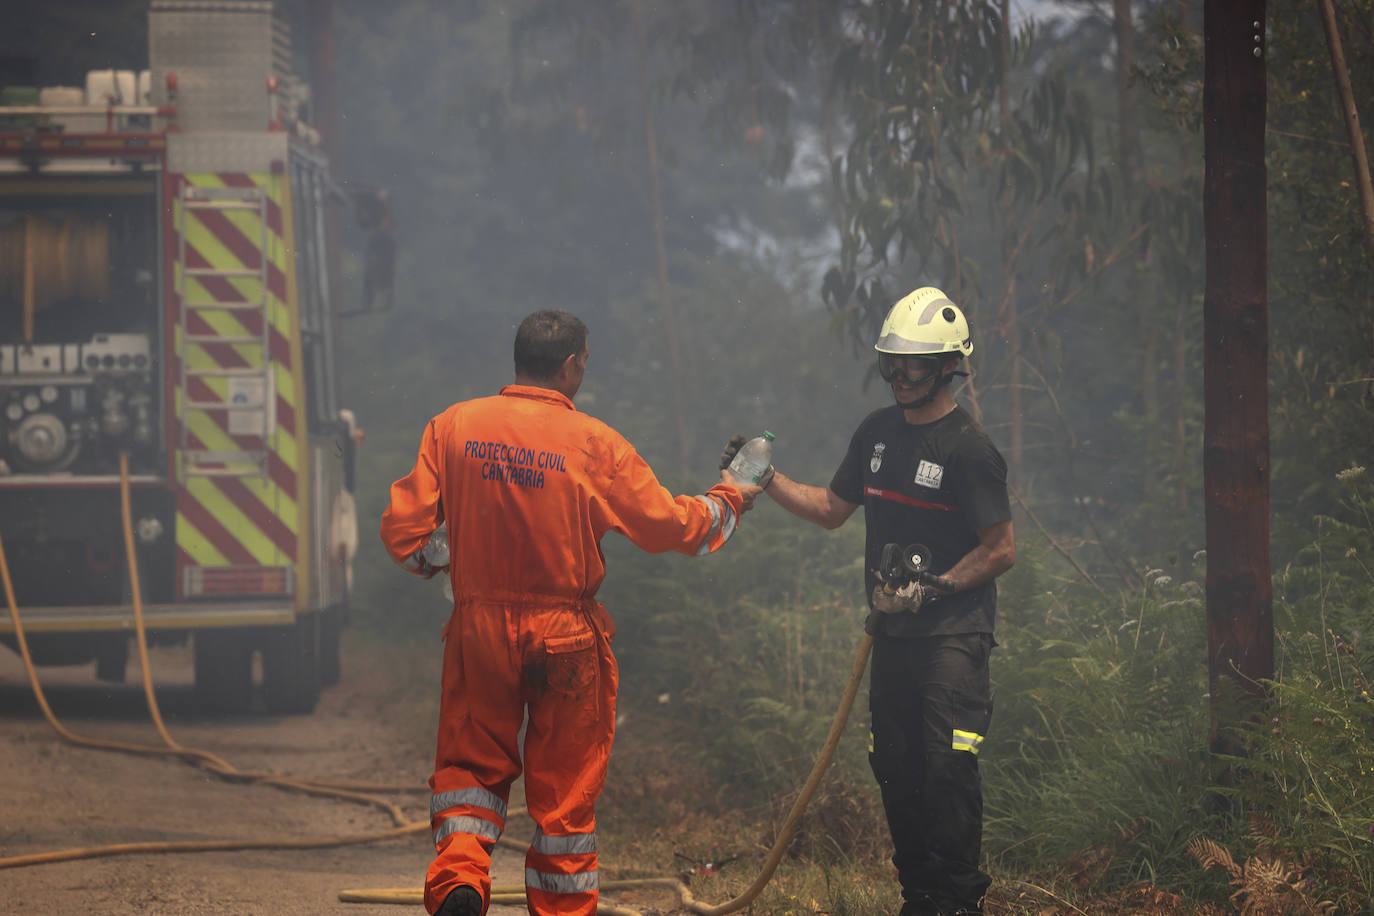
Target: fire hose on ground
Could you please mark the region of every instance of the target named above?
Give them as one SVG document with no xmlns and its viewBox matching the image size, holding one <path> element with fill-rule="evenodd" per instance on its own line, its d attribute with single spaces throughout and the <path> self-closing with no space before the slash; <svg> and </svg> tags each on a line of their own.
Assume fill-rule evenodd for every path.
<svg viewBox="0 0 1374 916">
<path fill-rule="evenodd" d="M 0 858 L 0 869 L 119 855 L 264 849 L 312 849 L 364 844 L 431 830 L 428 821 L 409 821 L 397 805 L 366 792 L 428 791 L 422 787 L 382 785 L 356 782 L 322 782 L 290 779 L 264 772 L 239 770 L 213 753 L 183 746 L 170 735 L 162 719 L 152 683 L 131 519 L 127 455 L 121 455 L 120 466 L 122 525 L 129 572 L 136 638 L 146 704 L 164 746 L 148 745 L 80 736 L 67 729 L 53 712 L 42 689 L 27 644 L 1 537 L 0 574 L 19 651 L 37 702 L 46 720 L 65 741 L 80 746 L 153 756 L 170 756 L 193 762 L 230 781 L 241 784 L 266 785 L 378 807 L 386 811 L 396 826 L 369 833 L 293 840 L 263 839 L 123 843 Z M 604 891 L 654 886 L 676 890 L 683 907 L 700 916 L 722 916 L 746 908 L 767 886 L 799 827 L 803 815 L 834 756 L 867 665 L 873 638 L 865 633 L 825 742 L 757 877 L 744 892 L 723 904 L 713 905 L 697 901 L 685 883 L 676 878 L 644 878 L 601 882 Z M 424 902 L 421 889 L 342 890 L 338 896 L 341 902 L 415 905 Z M 523 887 L 493 887 L 490 903 L 519 905 L 526 901 Z M 597 912 L 606 916 L 641 916 L 637 911 L 601 902 Z M 499 845 L 525 852 L 529 845 L 503 836 Z"/>
</svg>

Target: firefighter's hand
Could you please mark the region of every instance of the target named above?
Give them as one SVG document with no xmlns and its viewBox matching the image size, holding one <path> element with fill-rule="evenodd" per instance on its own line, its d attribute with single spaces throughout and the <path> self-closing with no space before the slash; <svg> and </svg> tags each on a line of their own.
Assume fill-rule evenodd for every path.
<svg viewBox="0 0 1374 916">
<path fill-rule="evenodd" d="M 871 605 L 874 610 L 883 613 L 916 612 L 934 593 L 915 581 L 913 581 L 891 592 L 884 584 L 877 585 L 873 591 Z"/>
<path fill-rule="evenodd" d="M 739 451 L 747 441 L 746 437 L 739 434 L 734 434 L 727 444 L 720 457 L 720 461 L 719 466 L 721 470 L 727 469 Z"/>
<path fill-rule="evenodd" d="M 741 514 L 753 508 L 756 496 L 764 489 L 757 485 L 745 483 L 737 479 L 726 470 L 721 469 L 721 482 L 734 488 L 741 493 L 742 501 Z"/>
</svg>

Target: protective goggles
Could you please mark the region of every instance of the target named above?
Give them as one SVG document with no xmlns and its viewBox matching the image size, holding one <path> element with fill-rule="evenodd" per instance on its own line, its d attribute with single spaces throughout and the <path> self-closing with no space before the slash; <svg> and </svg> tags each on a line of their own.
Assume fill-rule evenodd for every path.
<svg viewBox="0 0 1374 916">
<path fill-rule="evenodd" d="M 941 360 L 939 356 L 915 356 L 878 353 L 878 371 L 883 380 L 889 383 L 899 379 L 910 384 L 919 384 L 939 375 Z"/>
</svg>

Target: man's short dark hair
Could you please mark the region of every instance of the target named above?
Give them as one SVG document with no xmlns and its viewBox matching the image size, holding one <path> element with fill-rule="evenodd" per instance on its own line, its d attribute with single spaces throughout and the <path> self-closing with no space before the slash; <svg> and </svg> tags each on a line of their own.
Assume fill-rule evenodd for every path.
<svg viewBox="0 0 1374 916">
<path fill-rule="evenodd" d="M 588 333 L 587 327 L 579 318 L 565 311 L 554 309 L 539 310 L 526 317 L 518 328 L 514 344 L 515 374 L 542 381 L 553 378 L 569 355 L 581 354 L 585 347 Z"/>
</svg>

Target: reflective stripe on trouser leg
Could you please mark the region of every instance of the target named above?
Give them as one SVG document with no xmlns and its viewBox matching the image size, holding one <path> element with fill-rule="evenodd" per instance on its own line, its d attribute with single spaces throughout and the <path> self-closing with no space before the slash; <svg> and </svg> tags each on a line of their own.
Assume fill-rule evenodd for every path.
<svg viewBox="0 0 1374 916">
<path fill-rule="evenodd" d="M 967 751 L 977 756 L 985 737 L 977 733 L 955 728 L 952 732 L 952 749 L 958 751 Z"/>
<path fill-rule="evenodd" d="M 541 872 L 528 867 L 525 871 L 525 881 L 528 889 L 563 895 L 582 894 L 599 889 L 599 874 L 597 870 L 567 874 Z"/>
<path fill-rule="evenodd" d="M 588 916 L 596 912 L 599 883 L 596 849 L 596 836 L 594 832 L 559 835 L 545 834 L 541 828 L 537 830 L 526 856 L 525 881 L 530 912 L 542 916 L 554 914 L 573 916 Z"/>
<path fill-rule="evenodd" d="M 531 844 L 525 874 L 526 887 L 556 894 L 580 894 L 599 889 L 599 871 L 595 868 L 596 838 L 595 832 L 557 836 L 550 836 L 537 828 Z M 553 864 L 570 870 L 564 871 L 543 871 L 530 865 L 540 865 L 546 868 Z"/>
</svg>

